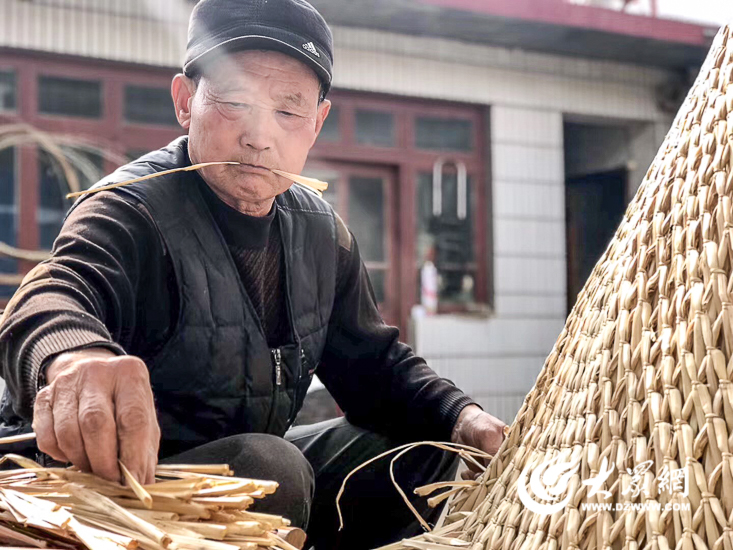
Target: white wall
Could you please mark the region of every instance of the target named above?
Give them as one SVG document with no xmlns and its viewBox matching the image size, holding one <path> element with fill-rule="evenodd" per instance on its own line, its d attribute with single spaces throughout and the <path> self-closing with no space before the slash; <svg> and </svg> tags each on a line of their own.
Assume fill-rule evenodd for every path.
<svg viewBox="0 0 733 550">
<path fill-rule="evenodd" d="M 334 28 L 334 39 L 336 43 L 334 81 L 336 87 L 417 97 L 555 111 L 631 120 L 659 120 L 655 87 L 665 81 L 669 74 L 660 70 L 607 61 L 566 57 L 466 43 L 454 40 L 407 36 L 377 31 L 342 28 Z"/>
<path fill-rule="evenodd" d="M 140 0 L 60 0 L 41 2 L 30 2 L 23 0 L 1 0 L 0 5 L 0 46 L 36 50 L 114 60 L 175 67 L 181 65 L 186 44 L 187 22 L 192 4 L 179 0 L 156 0 L 157 4 Z"/>
</svg>

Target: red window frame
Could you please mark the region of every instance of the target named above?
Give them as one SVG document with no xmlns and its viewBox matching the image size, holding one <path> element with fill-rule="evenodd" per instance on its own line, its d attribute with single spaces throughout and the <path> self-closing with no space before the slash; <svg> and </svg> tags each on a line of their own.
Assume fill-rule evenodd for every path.
<svg viewBox="0 0 733 550">
<path fill-rule="evenodd" d="M 58 55 L 0 50 L 0 70 L 13 70 L 16 78 L 16 111 L 0 111 L 0 124 L 25 123 L 44 131 L 85 137 L 96 143 L 103 143 L 112 152 L 123 155 L 132 150 L 150 150 L 158 148 L 181 135 L 182 131 L 179 127 L 155 125 L 132 124 L 124 120 L 124 86 L 128 84 L 168 88 L 176 71 L 65 56 L 61 63 Z M 38 79 L 42 75 L 101 81 L 103 115 L 99 119 L 42 114 L 38 108 Z M 36 218 L 39 188 L 38 151 L 35 146 L 23 145 L 16 153 L 16 182 L 23 182 L 16 187 L 16 199 L 19 203 L 17 244 L 19 248 L 34 250 L 39 249 L 39 233 Z M 20 261 L 19 272 L 24 274 L 34 266 L 33 262 Z M 112 162 L 106 159 L 104 168 L 107 173 L 118 167 Z"/>
</svg>

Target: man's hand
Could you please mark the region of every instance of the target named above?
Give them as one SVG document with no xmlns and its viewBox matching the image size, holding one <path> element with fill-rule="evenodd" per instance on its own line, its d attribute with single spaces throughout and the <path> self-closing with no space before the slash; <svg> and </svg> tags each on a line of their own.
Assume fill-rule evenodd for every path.
<svg viewBox="0 0 733 550">
<path fill-rule="evenodd" d="M 505 437 L 504 429 L 507 425 L 497 418 L 485 412 L 479 407 L 475 405 L 469 405 L 462 410 L 454 427 L 451 438 L 452 442 L 470 446 L 476 448 L 494 456 L 502 444 Z M 472 472 L 464 472 L 463 478 L 472 478 L 479 473 L 474 463 L 466 462 Z"/>
<path fill-rule="evenodd" d="M 118 356 L 106 349 L 97 348 L 62 354 L 49 365 L 46 374 L 49 384 L 39 392 L 35 401 L 33 426 L 39 449 L 57 460 L 72 463 L 83 471 L 92 472 L 108 480 L 122 481 L 118 458 L 142 484 L 152 483 L 157 462 L 160 434 L 147 367 L 141 359 L 131 356 Z"/>
</svg>

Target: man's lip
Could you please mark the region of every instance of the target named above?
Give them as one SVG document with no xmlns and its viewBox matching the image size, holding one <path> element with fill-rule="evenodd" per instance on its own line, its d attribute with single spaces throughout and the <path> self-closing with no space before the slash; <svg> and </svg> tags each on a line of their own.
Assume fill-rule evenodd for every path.
<svg viewBox="0 0 733 550">
<path fill-rule="evenodd" d="M 257 165 L 249 163 L 241 163 L 240 161 L 239 165 L 245 167 L 253 168 L 261 170 L 270 171 L 271 171 L 271 169 L 265 166 Z"/>
</svg>

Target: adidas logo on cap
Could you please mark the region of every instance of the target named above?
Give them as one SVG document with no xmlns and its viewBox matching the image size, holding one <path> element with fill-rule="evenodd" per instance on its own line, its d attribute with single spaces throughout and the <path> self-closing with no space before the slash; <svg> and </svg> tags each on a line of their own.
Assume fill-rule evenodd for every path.
<svg viewBox="0 0 733 550">
<path fill-rule="evenodd" d="M 320 55 L 314 45 L 313 42 L 309 42 L 302 45 L 302 48 L 318 57 L 320 57 Z"/>
</svg>

